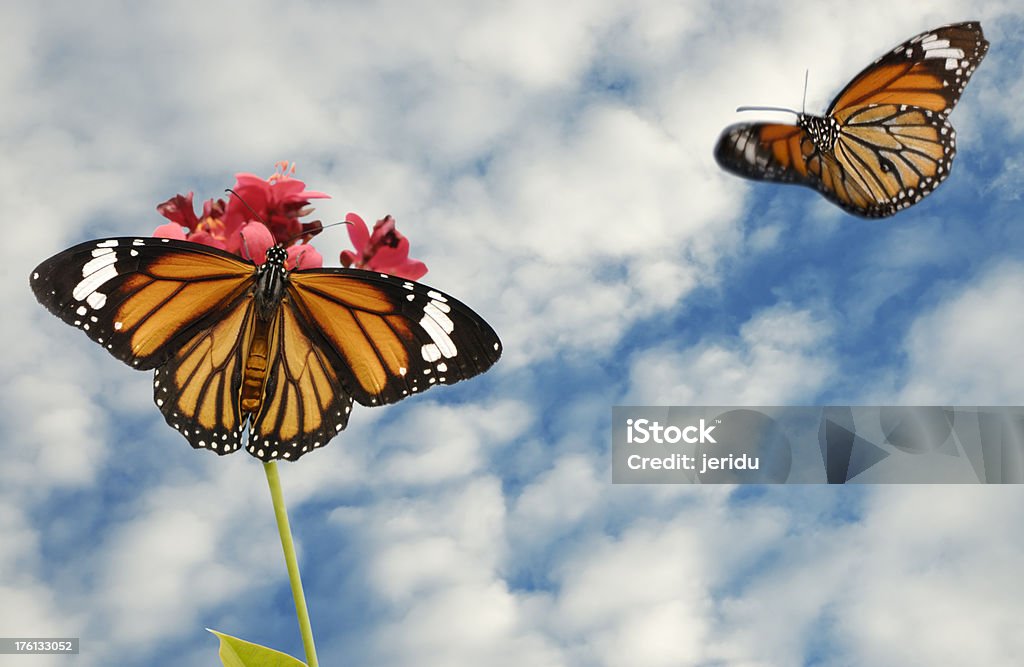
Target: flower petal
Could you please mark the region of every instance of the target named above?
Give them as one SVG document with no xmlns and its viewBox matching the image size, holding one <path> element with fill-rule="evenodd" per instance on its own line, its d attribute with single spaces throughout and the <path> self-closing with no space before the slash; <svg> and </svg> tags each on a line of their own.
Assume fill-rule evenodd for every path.
<svg viewBox="0 0 1024 667">
<path fill-rule="evenodd" d="M 153 237 L 160 238 L 164 238 L 180 240 L 187 240 L 184 227 L 180 224 L 176 222 L 169 222 L 156 228 L 153 233 Z"/>
<path fill-rule="evenodd" d="M 274 237 L 266 226 L 259 222 L 250 222 L 243 225 L 240 229 L 238 235 L 233 238 L 238 238 L 237 249 L 232 251 L 235 252 L 259 265 L 266 261 L 266 254 L 270 247 L 275 245 Z"/>
<path fill-rule="evenodd" d="M 422 261 L 409 259 L 399 266 L 392 267 L 390 274 L 409 280 L 418 280 L 428 272 L 428 268 Z"/>
<path fill-rule="evenodd" d="M 193 197 L 193 192 L 189 192 L 187 196 L 179 194 L 156 206 L 158 212 L 165 217 L 186 227 L 190 230 L 194 230 L 199 222 L 194 212 Z"/>
<path fill-rule="evenodd" d="M 290 270 L 320 268 L 323 266 L 323 257 L 311 244 L 300 244 L 291 246 L 287 248 L 288 258 L 286 265 Z"/>
<path fill-rule="evenodd" d="M 345 221 L 350 224 L 347 225 L 350 239 L 357 253 L 361 254 L 364 250 L 369 242 L 370 236 L 367 225 L 361 217 L 354 213 L 349 212 L 345 217 Z"/>
<path fill-rule="evenodd" d="M 340 255 L 340 260 L 342 267 L 348 268 L 351 267 L 357 263 L 359 258 L 356 254 L 348 250 L 343 250 Z"/>
<path fill-rule="evenodd" d="M 204 230 L 200 230 L 191 234 L 190 234 L 187 240 L 223 250 L 228 250 L 227 246 L 223 239 L 216 237 Z"/>
</svg>

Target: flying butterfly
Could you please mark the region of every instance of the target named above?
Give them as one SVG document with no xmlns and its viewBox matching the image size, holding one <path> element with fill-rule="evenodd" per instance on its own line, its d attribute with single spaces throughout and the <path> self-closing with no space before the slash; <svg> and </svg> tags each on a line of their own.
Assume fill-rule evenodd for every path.
<svg viewBox="0 0 1024 667">
<path fill-rule="evenodd" d="M 451 384 L 487 371 L 501 355 L 501 343 L 493 330 L 479 315 L 452 297 L 418 283 L 376 272 L 338 268 L 286 270 L 287 253 L 281 244 L 270 248 L 262 265 L 209 246 L 163 238 L 124 237 L 84 242 L 40 263 L 29 279 L 37 299 L 57 317 L 79 328 L 118 359 L 138 369 L 154 369 L 154 400 L 169 424 L 183 434 L 194 448 L 206 448 L 223 455 L 245 446 L 259 460 L 294 459 L 325 444 L 346 426 L 353 399 L 366 406 L 392 403 L 436 384 Z"/>
<path fill-rule="evenodd" d="M 773 107 L 742 107 L 737 111 L 752 110 L 784 111 L 797 115 L 797 124 L 748 123 L 729 126 L 721 135 L 715 149 L 715 160 L 727 171 L 750 179 L 803 185 L 815 188 L 825 197 L 854 215 L 872 218 L 889 216 L 922 200 L 948 176 L 955 152 L 955 131 L 946 119 L 989 47 L 978 22 L 963 22 L 927 31 L 899 45 L 863 70 L 835 98 L 824 117 Z"/>
</svg>

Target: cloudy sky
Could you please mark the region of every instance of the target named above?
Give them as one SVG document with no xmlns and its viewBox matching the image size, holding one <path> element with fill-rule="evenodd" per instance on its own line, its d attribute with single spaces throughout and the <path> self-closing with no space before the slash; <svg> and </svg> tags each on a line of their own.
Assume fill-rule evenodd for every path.
<svg viewBox="0 0 1024 667">
<path fill-rule="evenodd" d="M 483 377 L 386 408 L 355 408 L 349 427 L 329 447 L 280 468 L 323 665 L 669 666 L 1018 664 L 1024 643 L 1019 627 L 1024 608 L 1024 488 L 990 486 L 764 487 L 611 486 L 608 464 L 612 405 L 1020 404 L 1024 399 L 1024 214 L 1021 197 L 1024 174 L 1024 3 L 1003 2 L 741 2 L 600 0 L 404 3 L 206 2 L 4 5 L 0 11 L 0 189 L 9 237 L 2 247 L 0 544 L 0 636 L 81 636 L 78 658 L 7 659 L 4 664 L 153 667 L 214 663 L 217 644 L 204 626 L 302 655 L 264 473 L 254 457 L 193 452 L 151 403 L 150 374 L 132 371 L 38 306 L 26 280 L 36 263 L 73 243 L 106 235 L 146 234 L 163 221 L 153 207 L 178 191 L 218 197 L 240 171 L 269 175 L 278 160 L 294 160 L 309 187 L 333 195 L 316 206 L 324 221 L 392 214 L 430 270 L 424 281 L 468 302 L 496 328 L 506 348 L 501 362 Z M 807 110 L 822 111 L 846 81 L 885 50 L 929 27 L 980 19 L 992 47 L 952 117 L 960 149 L 949 180 L 919 205 L 883 222 L 853 219 L 808 189 L 755 184 L 724 174 L 711 157 L 716 138 L 744 103 L 799 107 L 808 68 Z M 332 230 L 316 241 L 329 261 L 349 243 L 344 231 Z"/>
</svg>

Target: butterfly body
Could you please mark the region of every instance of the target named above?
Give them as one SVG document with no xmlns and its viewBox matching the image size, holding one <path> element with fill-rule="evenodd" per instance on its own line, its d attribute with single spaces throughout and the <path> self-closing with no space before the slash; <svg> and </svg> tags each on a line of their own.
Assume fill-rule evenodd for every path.
<svg viewBox="0 0 1024 667">
<path fill-rule="evenodd" d="M 355 269 L 287 270 L 285 248 L 272 246 L 261 266 L 208 246 L 165 239 L 121 238 L 86 242 L 56 255 L 38 266 L 29 282 L 38 299 L 54 314 L 83 331 L 119 359 L 139 369 L 154 369 L 154 399 L 169 424 L 181 432 L 193 446 L 227 454 L 243 446 L 260 460 L 295 459 L 324 444 L 346 426 L 353 399 L 367 405 L 391 403 L 437 384 L 450 384 L 485 371 L 500 357 L 500 341 L 486 322 L 459 301 L 423 285 L 392 276 Z"/>
<path fill-rule="evenodd" d="M 715 159 L 725 170 L 750 179 L 800 184 L 817 189 L 826 198 L 851 213 L 864 217 L 885 217 L 914 204 L 932 191 L 948 176 L 956 150 L 955 131 L 946 119 L 988 48 L 979 24 L 972 22 L 941 27 L 912 38 L 875 61 L 841 91 L 823 117 L 799 112 L 795 126 L 776 123 L 742 123 L 725 128 L 715 148 Z"/>
</svg>

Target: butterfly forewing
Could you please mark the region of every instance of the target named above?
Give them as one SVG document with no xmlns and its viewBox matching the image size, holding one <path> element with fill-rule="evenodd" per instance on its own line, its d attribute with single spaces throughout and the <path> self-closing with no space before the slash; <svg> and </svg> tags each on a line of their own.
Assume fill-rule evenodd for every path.
<svg viewBox="0 0 1024 667">
<path fill-rule="evenodd" d="M 944 116 L 950 112 L 959 100 L 968 81 L 987 52 L 989 46 L 977 21 L 945 26 L 919 34 L 896 47 L 863 70 L 838 94 L 829 109 L 829 113 L 876 104 L 895 104 L 913 106 L 930 110 Z"/>
<path fill-rule="evenodd" d="M 807 156 L 803 151 L 805 142 L 811 142 L 807 134 L 800 126 L 769 123 L 745 123 L 731 126 L 723 132 L 715 149 L 715 158 L 724 169 L 741 176 L 762 180 L 790 183 L 803 183 L 807 180 Z"/>
<path fill-rule="evenodd" d="M 196 328 L 219 317 L 220 313 L 242 298 L 251 286 L 254 266 L 226 253 L 195 244 L 164 239 L 127 237 L 99 240 L 79 244 L 44 261 L 32 274 L 30 284 L 38 300 L 57 317 L 83 331 L 117 358 L 139 369 L 155 368 L 193 335 Z"/>
<path fill-rule="evenodd" d="M 500 357 L 501 347 L 497 335 L 485 321 L 458 300 L 422 284 L 383 274 L 351 269 L 325 269 L 318 271 L 301 271 L 290 274 L 289 294 L 312 336 L 319 336 L 325 349 L 336 355 L 342 379 L 355 399 L 365 405 L 391 403 L 436 384 L 451 384 L 486 371 Z"/>
</svg>

